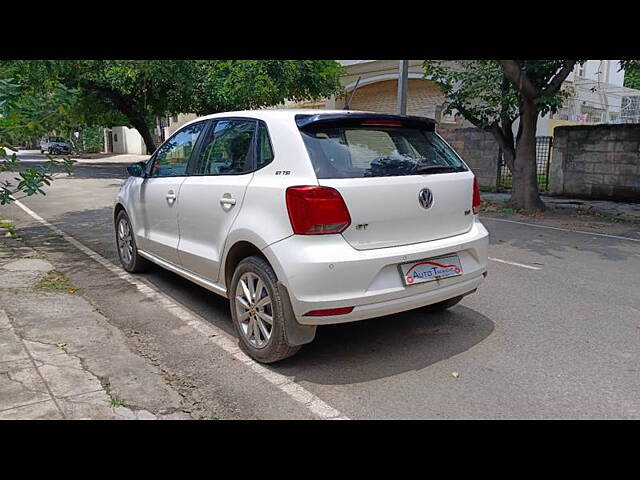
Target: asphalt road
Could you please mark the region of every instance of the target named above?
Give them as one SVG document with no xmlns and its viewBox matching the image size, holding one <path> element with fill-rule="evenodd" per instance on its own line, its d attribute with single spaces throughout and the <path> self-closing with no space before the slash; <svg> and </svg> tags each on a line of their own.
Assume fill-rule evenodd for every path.
<svg viewBox="0 0 640 480">
<path fill-rule="evenodd" d="M 350 418 L 640 418 L 640 227 L 563 212 L 532 219 L 514 215 L 486 214 L 482 220 L 491 233 L 489 276 L 481 288 L 447 313 L 429 314 L 419 310 L 351 324 L 318 328 L 317 338 L 294 357 L 269 368 L 290 378 Z M 117 263 L 112 227 L 112 202 L 125 174 L 123 164 L 96 163 L 76 166 L 74 177 L 56 179 L 46 197 L 32 197 L 22 201 L 35 212 L 101 255 Z M 224 331 L 234 334 L 226 300 L 158 267 L 142 277 Z M 191 382 L 220 381 L 218 388 L 203 395 L 226 395 L 221 377 L 231 372 L 194 353 L 189 359 Z M 278 406 L 286 403 L 282 393 L 265 387 L 259 394 L 268 397 L 250 402 L 252 418 L 275 417 Z M 233 395 L 254 396 L 251 376 L 234 375 Z M 126 306 L 114 307 L 119 289 L 105 286 L 105 294 L 93 303 L 105 302 L 105 311 L 127 310 Z M 157 335 L 156 351 L 166 349 L 162 361 L 167 365 L 182 351 L 193 345 L 162 346 Z M 16 220 L 27 221 L 14 205 L 7 210 Z M 291 406 L 286 415 L 297 418 L 304 415 Z M 215 357 L 224 362 L 224 352 Z M 243 417 L 241 407 L 236 416 Z"/>
</svg>

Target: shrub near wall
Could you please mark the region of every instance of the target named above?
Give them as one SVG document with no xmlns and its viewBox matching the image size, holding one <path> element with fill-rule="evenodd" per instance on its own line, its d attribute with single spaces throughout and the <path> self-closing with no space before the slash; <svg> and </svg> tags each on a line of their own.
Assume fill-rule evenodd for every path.
<svg viewBox="0 0 640 480">
<path fill-rule="evenodd" d="M 550 194 L 588 198 L 622 200 L 640 202 L 640 124 L 602 125 L 556 127 L 554 131 L 553 150 L 550 168 Z"/>
<path fill-rule="evenodd" d="M 104 151 L 104 127 L 87 127 L 81 130 L 81 136 L 76 143 L 77 148 L 84 153 L 95 153 Z"/>
</svg>

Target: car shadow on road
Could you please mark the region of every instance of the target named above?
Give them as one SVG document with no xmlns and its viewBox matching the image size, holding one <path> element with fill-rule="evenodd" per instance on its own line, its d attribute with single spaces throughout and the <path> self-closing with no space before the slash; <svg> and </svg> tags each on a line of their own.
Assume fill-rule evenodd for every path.
<svg viewBox="0 0 640 480">
<path fill-rule="evenodd" d="M 69 175 L 60 170 L 55 171 L 55 178 L 72 180 L 79 179 L 126 179 L 129 175 L 126 170 L 127 164 L 111 162 L 96 162 L 94 163 L 79 163 L 74 165 L 72 174 Z M 46 165 L 44 162 L 24 162 L 21 166 L 20 171 L 27 169 Z M 61 158 L 56 157 L 59 161 Z"/>
<path fill-rule="evenodd" d="M 270 367 L 277 372 L 294 377 L 295 381 L 307 381 L 319 384 L 351 384 L 389 377 L 406 372 L 420 370 L 471 349 L 491 335 L 494 329 L 493 320 L 461 304 L 447 311 L 435 313 L 420 309 L 358 322 L 319 327 L 314 342 L 304 346 L 297 355 Z"/>
<path fill-rule="evenodd" d="M 90 164 L 75 164 L 72 175 L 64 178 L 75 179 L 89 179 L 98 178 L 121 179 L 126 179 L 129 175 L 126 169 L 127 165 L 120 163 L 94 163 Z"/>
</svg>

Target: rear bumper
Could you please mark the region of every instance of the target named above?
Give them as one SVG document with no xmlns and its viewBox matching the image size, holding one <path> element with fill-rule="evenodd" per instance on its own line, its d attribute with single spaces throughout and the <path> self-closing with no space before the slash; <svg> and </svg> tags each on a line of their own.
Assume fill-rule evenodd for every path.
<svg viewBox="0 0 640 480">
<path fill-rule="evenodd" d="M 487 266 L 488 231 L 476 219 L 471 230 L 464 234 L 444 239 L 403 246 L 368 250 L 356 250 L 347 243 L 341 235 L 313 236 L 293 235 L 266 248 L 264 252 L 276 271 L 278 277 L 288 290 L 296 320 L 302 325 L 317 325 L 349 322 L 391 314 L 420 307 L 470 293 L 482 283 Z M 404 285 L 398 269 L 399 264 L 453 253 L 458 254 L 464 274 L 459 276 L 410 286 Z M 308 311 L 351 306 L 355 307 L 350 314 L 330 316 L 304 316 Z"/>
</svg>

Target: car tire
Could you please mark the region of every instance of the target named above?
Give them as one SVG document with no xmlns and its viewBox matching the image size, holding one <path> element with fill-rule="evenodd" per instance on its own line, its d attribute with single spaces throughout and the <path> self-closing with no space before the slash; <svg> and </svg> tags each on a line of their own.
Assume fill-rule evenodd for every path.
<svg viewBox="0 0 640 480">
<path fill-rule="evenodd" d="M 464 297 L 464 295 L 459 296 L 455 297 L 437 303 L 425 306 L 424 309 L 430 312 L 440 312 L 448 309 L 458 304 Z"/>
<path fill-rule="evenodd" d="M 138 254 L 136 241 L 132 226 L 128 216 L 123 209 L 117 215 L 115 224 L 116 236 L 116 246 L 122 267 L 128 272 L 133 273 L 139 273 L 144 271 L 149 267 L 150 262 Z"/>
<path fill-rule="evenodd" d="M 238 264 L 231 281 L 228 292 L 232 319 L 239 338 L 242 350 L 255 360 L 262 363 L 273 363 L 292 356 L 299 350 L 301 346 L 291 346 L 286 342 L 285 333 L 283 300 L 277 287 L 277 276 L 269 264 L 263 257 L 252 256 L 244 259 Z M 270 317 L 271 325 L 267 322 Z"/>
</svg>

